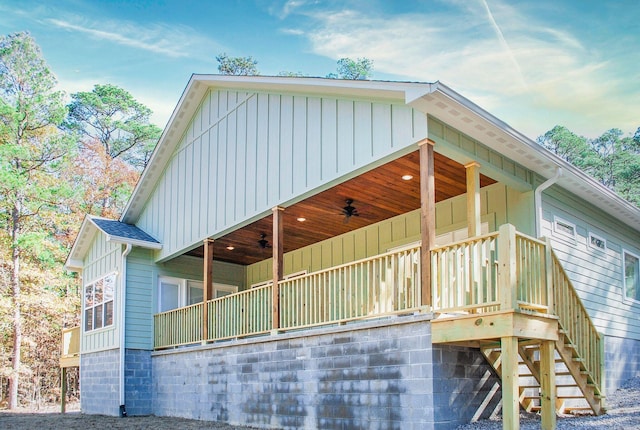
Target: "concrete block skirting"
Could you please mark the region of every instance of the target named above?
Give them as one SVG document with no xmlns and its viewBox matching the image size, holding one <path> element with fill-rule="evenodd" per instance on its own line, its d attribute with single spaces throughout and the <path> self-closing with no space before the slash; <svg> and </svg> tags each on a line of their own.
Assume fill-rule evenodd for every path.
<svg viewBox="0 0 640 430">
<path fill-rule="evenodd" d="M 152 353 L 153 413 L 160 416 L 173 416 L 268 428 L 341 429 L 451 429 L 470 420 L 479 410 L 490 413 L 499 397 L 494 389 L 496 380 L 477 350 L 449 347 L 432 347 L 430 315 L 413 315 L 255 338 L 230 341 Z"/>
<path fill-rule="evenodd" d="M 112 416 L 119 416 L 119 349 L 110 350 L 92 353 L 84 353 L 81 357 L 80 375 L 81 405 L 81 412 L 88 414 L 96 414 Z"/>
</svg>

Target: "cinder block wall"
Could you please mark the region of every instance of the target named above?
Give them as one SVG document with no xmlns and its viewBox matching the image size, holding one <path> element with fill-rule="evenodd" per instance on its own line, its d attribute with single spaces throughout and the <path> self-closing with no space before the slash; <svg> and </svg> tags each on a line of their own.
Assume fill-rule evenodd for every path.
<svg viewBox="0 0 640 430">
<path fill-rule="evenodd" d="M 232 341 L 201 347 L 186 348 L 152 354 L 153 370 L 153 411 L 155 415 L 174 416 L 255 426 L 261 428 L 358 429 L 446 429 L 469 420 L 486 395 L 480 375 L 487 376 L 478 367 L 477 356 L 450 348 L 432 348 L 429 316 L 421 315 L 388 319 L 247 340 Z M 456 366 L 442 360 L 465 360 Z M 440 384 L 438 390 L 434 390 L 434 383 Z M 464 389 L 476 393 L 467 395 Z"/>
<path fill-rule="evenodd" d="M 131 416 L 136 415 L 149 415 L 153 414 L 152 403 L 152 372 L 151 351 L 128 349 L 125 352 L 125 403 L 127 414 Z"/>
<path fill-rule="evenodd" d="M 93 353 L 82 354 L 80 370 L 81 412 L 88 414 L 97 414 L 115 416 L 119 416 L 119 349 L 111 350 Z"/>
</svg>

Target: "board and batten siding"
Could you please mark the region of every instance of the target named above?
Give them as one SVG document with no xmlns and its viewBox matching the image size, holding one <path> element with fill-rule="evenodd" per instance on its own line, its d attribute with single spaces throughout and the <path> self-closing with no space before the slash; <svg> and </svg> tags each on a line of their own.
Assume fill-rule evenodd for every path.
<svg viewBox="0 0 640 430">
<path fill-rule="evenodd" d="M 158 310 L 158 278 L 163 276 L 199 281 L 203 279 L 203 259 L 189 256 L 181 256 L 164 263 L 155 263 L 153 251 L 139 248 L 135 248 L 127 258 L 127 289 L 126 326 L 126 348 L 152 350 L 154 335 L 153 316 Z M 238 286 L 239 290 L 243 289 L 245 285 L 245 271 L 243 266 L 218 261 L 214 261 L 213 277 L 215 283 Z"/>
<path fill-rule="evenodd" d="M 380 254 L 394 248 L 420 241 L 420 210 L 415 210 L 380 222 L 285 254 L 284 259 L 284 275 L 305 271 L 309 273 Z M 527 206 L 532 209 L 528 213 L 533 213 L 531 193 L 521 193 L 500 183 L 481 188 L 481 221 L 487 223 L 490 231 L 496 231 L 501 224 L 513 223 L 519 231 L 527 232 L 533 229 L 533 216 L 522 216 L 520 210 L 511 210 L 515 206 Z M 436 236 L 466 228 L 466 196 L 462 195 L 437 203 L 436 208 Z M 271 258 L 263 261 L 247 266 L 247 286 L 272 279 L 272 269 Z"/>
<path fill-rule="evenodd" d="M 115 348 L 119 346 L 118 322 L 120 319 L 120 310 L 118 305 L 120 292 L 120 273 L 122 245 L 111 242 L 107 242 L 105 235 L 101 232 L 97 230 L 92 244 L 84 259 L 83 270 L 82 274 L 83 286 L 81 299 L 82 303 L 81 327 L 82 331 L 81 342 L 81 352 L 84 353 L 100 351 Z M 85 322 L 84 319 L 85 315 L 84 308 L 84 286 L 114 272 L 119 273 L 116 277 L 116 287 L 114 293 L 114 323 L 110 326 L 84 333 Z"/>
<path fill-rule="evenodd" d="M 205 96 L 150 197 L 136 225 L 164 244 L 156 258 L 164 260 L 200 243 L 205 237 L 212 237 L 270 211 L 272 207 L 288 202 L 404 149 L 427 137 L 427 119 L 424 114 L 407 106 L 402 102 L 351 100 L 329 97 L 218 90 L 212 90 Z"/>
<path fill-rule="evenodd" d="M 640 340 L 640 303 L 625 299 L 623 285 L 623 249 L 640 255 L 640 232 L 632 229 L 602 211 L 595 206 L 555 186 L 543 192 L 543 211 L 542 234 L 551 238 L 552 246 L 571 280 L 598 330 L 609 336 Z M 556 217 L 575 225 L 576 234 L 574 239 L 554 230 L 554 221 Z M 607 240 L 605 250 L 597 249 L 589 245 L 589 232 Z"/>
</svg>

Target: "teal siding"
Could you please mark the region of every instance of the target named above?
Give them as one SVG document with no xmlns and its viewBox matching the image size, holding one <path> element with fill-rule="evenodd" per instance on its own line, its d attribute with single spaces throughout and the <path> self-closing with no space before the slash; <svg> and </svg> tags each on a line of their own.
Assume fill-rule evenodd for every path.
<svg viewBox="0 0 640 430">
<path fill-rule="evenodd" d="M 319 96 L 289 95 L 223 90 L 215 90 L 206 94 L 150 197 L 136 225 L 164 244 L 156 257 L 159 261 L 177 255 L 207 237 L 214 237 L 239 224 L 269 212 L 274 206 L 288 202 L 307 192 L 317 189 L 413 145 L 427 136 L 427 121 L 424 114 L 405 105 L 403 101 L 358 101 Z"/>
<path fill-rule="evenodd" d="M 121 257 L 121 245 L 107 242 L 105 236 L 101 232 L 97 232 L 91 247 L 84 260 L 84 266 L 82 274 L 83 283 L 82 300 L 83 305 L 81 319 L 82 334 L 81 343 L 81 352 L 85 353 L 105 350 L 115 348 L 119 346 L 119 341 L 118 322 L 120 319 L 120 308 L 118 305 L 120 298 L 120 287 L 121 281 L 120 276 L 116 276 L 116 288 L 114 294 L 114 325 L 84 333 L 84 286 L 105 276 L 114 272 L 120 273 Z"/>
<path fill-rule="evenodd" d="M 640 339 L 640 303 L 624 298 L 622 253 L 624 249 L 640 255 L 640 232 L 633 230 L 589 203 L 572 195 L 555 185 L 543 194 L 543 218 L 542 229 L 543 235 L 550 237 L 555 251 L 572 281 L 596 326 L 604 333 L 610 336 Z M 553 230 L 554 217 L 558 217 L 575 225 L 577 234 L 573 239 Z M 588 242 L 590 232 L 606 240 L 607 246 L 604 251 L 590 246 Z"/>
<path fill-rule="evenodd" d="M 158 307 L 157 302 L 158 280 L 159 276 L 166 276 L 201 281 L 203 276 L 203 259 L 185 256 L 159 264 L 154 263 L 153 252 L 148 250 L 135 248 L 127 258 L 127 269 L 126 342 L 126 348 L 149 350 L 153 348 L 153 316 L 157 311 Z M 214 283 L 236 285 L 242 290 L 245 285 L 245 276 L 244 267 L 222 262 L 214 262 Z"/>
</svg>

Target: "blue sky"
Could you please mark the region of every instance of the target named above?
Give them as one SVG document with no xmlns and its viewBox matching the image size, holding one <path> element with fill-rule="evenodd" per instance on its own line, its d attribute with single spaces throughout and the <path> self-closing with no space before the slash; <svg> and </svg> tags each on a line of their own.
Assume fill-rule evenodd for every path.
<svg viewBox="0 0 640 430">
<path fill-rule="evenodd" d="M 506 1 L 502 0 L 227 0 L 218 1 L 162 0 L 60 0 L 54 1 L 0 0 L 0 34 L 28 30 L 39 44 L 62 89 L 68 93 L 91 90 L 95 84 L 113 83 L 126 89 L 154 111 L 153 122 L 163 128 L 192 73 L 217 73 L 216 55 L 224 51 L 231 56 L 254 56 L 262 75 L 275 75 L 282 71 L 300 72 L 313 76 L 324 76 L 334 70 L 339 57 L 367 57 L 374 61 L 374 79 L 431 82 L 438 79 L 533 139 L 559 124 L 583 136 L 596 137 L 611 128 L 619 128 L 629 135 L 640 126 L 640 3 L 636 0 L 599 1 L 587 0 Z"/>
</svg>

